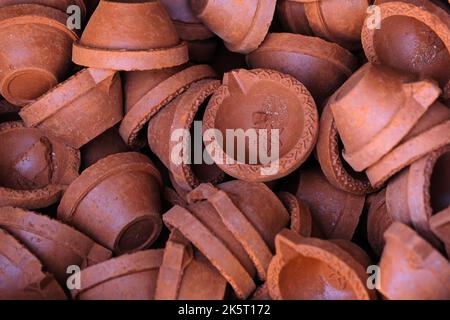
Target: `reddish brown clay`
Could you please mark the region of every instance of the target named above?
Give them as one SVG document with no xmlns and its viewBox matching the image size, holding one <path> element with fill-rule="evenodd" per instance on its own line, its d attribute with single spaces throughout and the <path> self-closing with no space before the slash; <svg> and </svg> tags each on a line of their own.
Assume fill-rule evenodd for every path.
<svg viewBox="0 0 450 320">
<path fill-rule="evenodd" d="M 286 33 L 270 33 L 260 47 L 246 57 L 248 65 L 252 68 L 264 68 L 273 69 L 291 75 L 303 83 L 310 92 L 319 106 L 351 75 L 356 66 L 357 62 L 354 56 L 347 50 L 334 43 L 328 42 L 319 38 Z"/>
<path fill-rule="evenodd" d="M 80 8 L 83 19 L 86 15 L 86 6 L 83 0 L 1 0 L 0 7 L 11 6 L 9 5 L 28 4 L 35 4 L 54 8 L 64 12 L 66 12 L 69 6 L 74 5 L 78 6 Z"/>
<path fill-rule="evenodd" d="M 111 252 L 96 243 L 78 231 L 66 225 L 39 214 L 17 208 L 8 207 L 4 207 L 0 209 L 0 227 L 14 236 L 29 249 L 32 253 L 36 255 L 50 273 L 52 273 L 59 282 L 64 286 L 68 275 L 67 270 L 69 266 L 75 265 L 83 269 L 88 266 L 104 261 L 111 257 Z"/>
<path fill-rule="evenodd" d="M 119 122 L 123 115 L 121 82 L 119 74 L 114 71 L 88 68 L 81 71 L 51 90 L 36 101 L 21 110 L 20 115 L 28 127 L 37 127 L 45 132 L 56 136 L 75 148 L 79 148 Z"/>
<path fill-rule="evenodd" d="M 2 44 L 0 50 L 0 92 L 6 100 L 13 104 L 22 106 L 33 101 L 66 77 L 70 67 L 71 48 L 73 41 L 78 39 L 77 35 L 66 27 L 67 15 L 59 10 L 44 6 L 31 4 L 25 5 L 16 5 L 0 8 L 0 40 Z"/>
<path fill-rule="evenodd" d="M 107 69 L 130 71 L 135 70 L 149 70 L 165 68 L 180 65 L 188 61 L 188 52 L 186 43 L 180 41 L 178 34 L 168 14 L 159 1 L 132 1 L 122 0 L 108 1 L 101 1 L 88 23 L 79 42 L 73 45 L 73 61 L 78 64 L 86 66 Z"/>
<path fill-rule="evenodd" d="M 294 231 L 300 235 L 306 237 L 310 237 L 312 230 L 312 219 L 310 210 L 308 205 L 300 200 L 294 195 L 288 192 L 281 192 L 277 195 L 283 203 L 287 210 L 290 214 L 290 229 Z"/>
<path fill-rule="evenodd" d="M 149 246 L 156 240 L 162 228 L 161 213 L 160 189 L 162 185 L 162 179 L 158 171 L 147 157 L 138 153 L 130 152 L 111 155 L 101 160 L 84 171 L 69 187 L 64 195 L 58 208 L 58 218 L 72 225 L 106 247 L 118 254 L 135 251 Z"/>
<path fill-rule="evenodd" d="M 407 226 L 399 222 L 395 222 L 385 233 L 386 244 L 381 259 L 379 266 L 382 273 L 379 290 L 385 298 L 396 300 L 435 300 L 439 299 L 446 300 L 450 299 L 450 265 L 448 260 L 444 257 L 428 243 Z"/>
<path fill-rule="evenodd" d="M 233 177 L 244 180 L 261 182 L 274 180 L 285 176 L 297 169 L 307 158 L 312 151 L 317 140 L 318 132 L 318 113 L 313 99 L 306 88 L 301 83 L 291 76 L 272 70 L 260 69 L 249 70 L 239 69 L 225 74 L 222 86 L 217 89 L 210 101 L 203 117 L 203 126 L 204 132 L 210 131 L 213 135 L 204 134 L 204 142 L 210 156 L 221 169 Z M 223 140 L 216 137 L 218 130 L 223 137 L 227 137 L 227 129 L 256 130 L 256 134 L 259 141 L 257 150 L 250 150 L 249 142 L 245 142 L 245 160 L 239 158 L 240 149 L 231 157 L 224 138 L 223 145 L 216 142 Z M 267 151 L 272 144 L 272 130 L 278 130 L 279 140 L 274 142 L 279 146 L 279 155 L 271 155 Z M 261 153 L 269 160 L 262 163 Z M 236 135 L 234 146 L 238 146 L 238 142 Z M 266 130 L 266 134 L 262 135 L 260 129 Z M 252 157 L 255 162 L 251 163 Z"/>
<path fill-rule="evenodd" d="M 29 209 L 44 208 L 58 201 L 69 184 L 77 178 L 80 164 L 80 158 L 79 151 L 65 145 L 57 140 L 46 136 L 38 129 L 25 127 L 22 122 L 7 122 L 0 125 L 0 206 L 16 206 Z"/>
<path fill-rule="evenodd" d="M 81 271 L 80 276 L 81 284 L 81 288 L 72 290 L 72 298 L 79 300 L 153 300 L 159 268 L 162 262 L 163 254 L 163 250 L 145 250 L 136 253 L 124 255 L 90 267 Z"/>
<path fill-rule="evenodd" d="M 433 215 L 430 219 L 430 227 L 433 233 L 443 242 L 445 246 L 445 250 L 448 258 L 450 258 L 450 205 L 448 208 L 440 212 Z"/>
<path fill-rule="evenodd" d="M 10 299 L 15 300 L 17 299 L 22 300 L 28 299 L 33 300 L 63 300 L 67 299 L 66 295 L 55 279 L 49 274 L 44 273 L 42 265 L 37 258 L 24 247 L 13 237 L 0 229 L 0 273 L 2 276 L 2 280 L 0 283 L 0 300 Z"/>
<path fill-rule="evenodd" d="M 185 208 L 187 205 L 185 198 L 181 196 L 178 192 L 171 188 L 166 187 L 164 190 L 163 197 L 166 202 L 172 206 L 179 206 Z"/>
<path fill-rule="evenodd" d="M 274 300 L 290 299 L 297 300 L 323 299 L 328 300 L 343 300 L 352 299 L 365 300 L 375 298 L 374 292 L 366 287 L 366 264 L 369 259 L 362 249 L 348 241 L 341 240 L 335 243 L 319 239 L 302 237 L 290 230 L 283 230 L 276 238 L 276 254 L 269 267 L 267 283 L 270 295 Z"/>
<path fill-rule="evenodd" d="M 264 284 L 257 288 L 253 294 L 250 299 L 253 300 L 261 300 L 259 301 L 268 300 L 272 300 L 272 298 L 270 297 L 268 288 L 267 283 L 264 283 Z"/>
</svg>

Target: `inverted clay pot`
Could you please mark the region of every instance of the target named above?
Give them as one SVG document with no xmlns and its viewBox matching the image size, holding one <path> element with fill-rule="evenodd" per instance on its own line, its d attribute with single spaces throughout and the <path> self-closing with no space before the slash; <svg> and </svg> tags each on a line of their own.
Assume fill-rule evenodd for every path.
<svg viewBox="0 0 450 320">
<path fill-rule="evenodd" d="M 2 44 L 0 50 L 0 92 L 6 100 L 15 105 L 22 106 L 33 101 L 66 77 L 71 67 L 71 51 L 72 43 L 78 39 L 77 35 L 66 27 L 67 15 L 59 10 L 41 5 L 28 4 L 26 5 L 14 5 L 0 8 L 0 40 Z"/>
<path fill-rule="evenodd" d="M 175 206 L 163 216 L 164 223 L 171 228 L 177 230 L 195 246 L 214 265 L 233 288 L 238 298 L 243 299 L 247 298 L 256 288 L 253 278 L 258 274 L 259 279 L 265 279 L 268 266 L 272 257 L 275 235 L 286 226 L 289 220 L 289 215 L 280 200 L 263 183 L 253 183 L 236 180 L 217 185 L 217 188 L 209 184 L 202 184 L 188 195 L 189 205 L 185 208 Z"/>
<path fill-rule="evenodd" d="M 67 272 L 69 266 L 76 265 L 82 269 L 89 266 L 111 258 L 111 252 L 96 243 L 78 231 L 56 220 L 53 220 L 46 216 L 17 208 L 9 207 L 4 207 L 0 209 L 0 228 L 6 230 L 23 244 L 34 254 L 38 257 L 48 271 L 53 274 L 60 284 L 64 285 L 69 274 Z"/>
<path fill-rule="evenodd" d="M 54 8 L 64 12 L 67 12 L 68 7 L 74 5 L 78 6 L 81 10 L 82 18 L 86 17 L 86 6 L 83 0 L 1 0 L 0 7 L 11 6 L 9 5 L 28 4 L 35 4 Z"/>
<path fill-rule="evenodd" d="M 342 239 L 351 240 L 358 224 L 364 205 L 365 199 L 365 195 L 356 195 L 349 193 L 337 188 L 330 184 L 321 171 L 317 168 L 308 168 L 301 172 L 300 179 L 296 195 L 299 199 L 307 204 L 310 208 L 313 222 L 327 239 Z"/>
<path fill-rule="evenodd" d="M 68 146 L 53 138 L 46 136 L 39 130 L 35 128 L 26 128 L 22 122 L 7 122 L 0 125 L 0 206 L 14 206 L 31 209 L 44 208 L 58 201 L 69 184 L 78 177 L 78 172 L 80 164 L 80 158 L 79 151 Z"/>
<path fill-rule="evenodd" d="M 259 69 L 250 70 L 240 69 L 225 74 L 222 86 L 217 89 L 210 101 L 203 117 L 204 143 L 209 154 L 216 164 L 229 175 L 242 180 L 263 182 L 275 180 L 289 174 L 298 168 L 308 157 L 312 151 L 317 140 L 318 132 L 318 114 L 315 103 L 305 86 L 294 78 L 290 76 L 273 70 Z M 234 139 L 235 151 L 231 146 L 227 151 L 228 129 L 236 129 L 255 133 L 254 142 L 240 143 L 236 135 L 230 139 Z M 278 132 L 278 139 L 272 135 Z M 245 149 L 238 146 L 244 144 Z M 279 149 L 277 155 L 275 149 Z"/>
<path fill-rule="evenodd" d="M 300 200 L 294 195 L 288 192 L 279 192 L 278 196 L 290 214 L 290 229 L 294 231 L 300 235 L 306 237 L 310 237 L 312 230 L 312 219 L 310 210 L 308 205 Z"/>
<path fill-rule="evenodd" d="M 367 238 L 371 247 L 376 254 L 380 256 L 384 247 L 385 243 L 384 237 L 384 233 L 395 220 L 395 218 L 388 212 L 386 202 L 386 190 L 384 189 L 377 194 L 376 194 L 370 203 L 367 221 Z"/>
<path fill-rule="evenodd" d="M 379 266 L 381 271 L 380 292 L 385 298 L 393 300 L 446 300 L 450 299 L 450 262 L 436 250 L 427 242 L 411 229 L 405 225 L 399 222 L 395 222 L 385 233 L 386 244 L 381 259 Z"/>
<path fill-rule="evenodd" d="M 302 237 L 290 230 L 283 230 L 276 238 L 276 254 L 269 267 L 267 284 L 270 296 L 275 300 L 366 300 L 374 298 L 374 292 L 366 287 L 366 265 L 362 263 L 368 261 L 364 251 L 356 245 L 344 240 L 334 243 L 330 241 L 313 238 Z"/>
<path fill-rule="evenodd" d="M 159 1 L 135 1 L 120 0 L 116 1 L 101 1 L 88 23 L 79 42 L 75 43 L 73 49 L 73 61 L 78 64 L 86 66 L 107 69 L 130 71 L 137 70 L 151 70 L 171 67 L 180 65 L 188 61 L 187 45 L 180 40 L 176 30 L 168 14 Z"/>
<path fill-rule="evenodd" d="M 265 37 L 271 24 L 275 9 L 276 4 L 276 0 L 249 0 L 244 2 L 240 0 L 223 1 L 211 0 L 190 0 L 192 12 L 213 32 L 224 40 L 225 44 L 230 51 L 244 53 L 248 53 L 257 49 Z"/>
<path fill-rule="evenodd" d="M 262 68 L 273 69 L 293 76 L 306 86 L 311 93 L 319 107 L 322 105 L 323 101 L 331 95 L 352 73 L 355 69 L 357 64 L 356 59 L 350 52 L 334 43 L 328 42 L 319 38 L 287 33 L 270 33 L 260 47 L 246 57 L 248 65 L 252 68 Z"/>
<path fill-rule="evenodd" d="M 119 122 L 123 117 L 122 91 L 120 75 L 114 71 L 88 68 L 81 71 L 48 92 L 33 103 L 21 109 L 20 115 L 28 127 L 36 127 L 63 140 L 72 147 L 79 148 Z"/>
<path fill-rule="evenodd" d="M 433 215 L 430 219 L 430 227 L 432 231 L 444 244 L 446 253 L 448 258 L 450 258 L 450 206 L 440 212 Z"/>
<path fill-rule="evenodd" d="M 43 267 L 40 261 L 12 236 L 0 229 L 0 273 L 2 277 L 0 284 L 0 300 L 66 300 L 67 298 L 63 290 L 52 275 L 48 274 L 43 271 Z"/>
<path fill-rule="evenodd" d="M 156 240 L 162 228 L 160 191 L 162 180 L 160 174 L 148 158 L 141 154 L 132 152 L 111 155 L 99 161 L 84 171 L 69 187 L 64 195 L 58 208 L 58 218 L 75 227 L 101 244 L 119 254 L 135 251 L 149 246 Z"/>
<path fill-rule="evenodd" d="M 124 255 L 90 267 L 81 271 L 80 276 L 81 287 L 72 291 L 72 298 L 79 300 L 153 300 L 159 268 L 162 262 L 163 254 L 163 250 L 146 250 Z"/>
</svg>

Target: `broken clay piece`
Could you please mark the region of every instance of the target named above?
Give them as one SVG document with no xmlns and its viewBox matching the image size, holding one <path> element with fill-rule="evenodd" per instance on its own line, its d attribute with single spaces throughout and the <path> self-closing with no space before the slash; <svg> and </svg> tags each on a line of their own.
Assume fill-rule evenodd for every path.
<svg viewBox="0 0 450 320">
<path fill-rule="evenodd" d="M 433 215 L 430 219 L 430 228 L 435 235 L 444 243 L 446 253 L 448 258 L 450 258 L 450 206 L 440 212 Z"/>
<path fill-rule="evenodd" d="M 294 195 L 288 192 L 281 192 L 277 194 L 279 198 L 283 203 L 287 210 L 290 214 L 290 229 L 294 231 L 300 235 L 306 237 L 310 237 L 312 232 L 312 219 L 310 210 L 308 205 L 300 200 Z"/>
</svg>

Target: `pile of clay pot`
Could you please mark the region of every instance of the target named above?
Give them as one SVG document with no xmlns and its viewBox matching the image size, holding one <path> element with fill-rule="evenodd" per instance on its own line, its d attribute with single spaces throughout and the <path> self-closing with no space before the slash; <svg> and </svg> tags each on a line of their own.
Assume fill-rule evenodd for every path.
<svg viewBox="0 0 450 320">
<path fill-rule="evenodd" d="M 358 0 L 227 0 L 138 0 L 1 0 L 0 5 L 0 143 L 0 299 L 450 299 L 450 16 L 445 1 L 418 0 L 380 1 Z M 224 134 L 230 129 L 278 129 L 279 156 L 275 163 L 236 161 L 233 154 L 212 146 L 214 139 L 205 138 L 208 128 Z M 174 162 L 173 154 L 186 155 L 172 135 L 179 130 L 189 131 L 211 161 Z M 82 28 L 68 29 L 68 20 L 79 18 Z M 68 14 L 68 6 L 78 6 L 75 17 Z M 200 131 L 194 124 L 203 123 Z"/>
</svg>

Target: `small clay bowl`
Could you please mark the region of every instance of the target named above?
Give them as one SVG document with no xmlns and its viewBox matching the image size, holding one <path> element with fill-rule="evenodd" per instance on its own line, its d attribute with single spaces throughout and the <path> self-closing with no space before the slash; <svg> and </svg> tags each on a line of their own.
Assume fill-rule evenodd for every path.
<svg viewBox="0 0 450 320">
<path fill-rule="evenodd" d="M 248 53 L 257 49 L 265 37 L 271 24 L 275 9 L 276 4 L 276 0 L 248 0 L 244 3 L 240 0 L 233 0 L 224 2 L 220 1 L 202 0 L 190 0 L 191 7 L 192 11 L 210 30 L 223 39 L 226 46 L 230 51 L 244 53 Z"/>
<path fill-rule="evenodd" d="M 310 91 L 318 106 L 321 106 L 324 100 L 337 90 L 342 83 L 349 77 L 356 68 L 357 64 L 356 58 L 347 50 L 334 43 L 328 42 L 319 38 L 287 33 L 270 33 L 260 47 L 246 57 L 247 63 L 251 68 L 264 68 L 276 70 L 291 75 L 300 81 Z"/>
<path fill-rule="evenodd" d="M 351 240 L 358 224 L 365 202 L 365 196 L 352 194 L 337 188 L 330 184 L 321 171 L 317 168 L 309 168 L 301 172 L 300 178 L 296 195 L 300 200 L 307 204 L 310 208 L 313 222 L 327 239 L 340 239 Z"/>
<path fill-rule="evenodd" d="M 318 137 L 318 113 L 313 99 L 304 85 L 292 77 L 273 70 L 259 69 L 250 70 L 240 69 L 225 74 L 222 86 L 218 88 L 210 100 L 203 119 L 204 141 L 207 151 L 216 164 L 228 174 L 236 178 L 248 181 L 267 182 L 286 176 L 295 170 L 306 160 L 313 150 Z M 239 129 L 245 132 L 251 129 L 256 134 L 258 152 L 250 149 L 248 141 L 245 142 L 245 159 L 238 154 L 243 150 L 227 150 L 227 129 Z M 271 147 L 273 142 L 279 145 L 279 154 L 269 156 L 269 152 L 263 152 Z M 278 130 L 279 141 L 272 141 L 272 130 Z M 234 141 L 235 148 L 240 144 L 235 134 Z M 265 130 L 265 135 L 261 134 L 261 130 Z M 223 138 L 216 136 L 220 132 Z M 261 158 L 261 152 L 265 158 Z M 234 151 L 234 155 L 229 154 Z"/>
<path fill-rule="evenodd" d="M 395 222 L 391 226 L 385 233 L 386 245 L 385 245 L 379 266 L 382 272 L 379 291 L 386 299 L 397 300 L 450 300 L 450 262 L 427 242 L 411 229 L 405 225 L 399 222 Z"/>
<path fill-rule="evenodd" d="M 20 115 L 28 127 L 36 127 L 49 134 L 56 136 L 75 148 L 79 148 L 119 122 L 123 117 L 122 91 L 120 75 L 114 71 L 88 68 L 81 71 L 49 91 L 34 102 L 21 110 Z"/>
<path fill-rule="evenodd" d="M 82 269 L 89 266 L 111 258 L 111 252 L 96 243 L 78 231 L 58 221 L 33 212 L 11 207 L 4 207 L 0 209 L 0 228 L 6 230 L 23 244 L 34 254 L 38 257 L 48 271 L 54 275 L 61 285 L 65 285 L 68 275 L 67 270 L 69 266 L 76 265 Z"/>
<path fill-rule="evenodd" d="M 101 1 L 88 23 L 79 42 L 74 43 L 72 60 L 77 64 L 97 68 L 128 71 L 161 69 L 180 65 L 188 61 L 188 52 L 186 43 L 181 42 L 177 32 L 168 14 L 159 1 L 153 1 L 106 0 Z"/>
<path fill-rule="evenodd" d="M 351 243 L 343 240 L 335 243 L 325 240 L 303 237 L 290 230 L 283 230 L 276 238 L 276 254 L 269 267 L 267 284 L 270 296 L 275 300 L 367 300 L 376 298 L 374 292 L 366 287 L 366 266 L 362 262 L 366 263 L 368 259 L 362 249 Z"/>
<path fill-rule="evenodd" d="M 111 155 L 99 161 L 84 171 L 69 187 L 65 193 L 58 208 L 58 218 L 75 227 L 104 246 L 112 250 L 117 254 L 127 253 L 148 247 L 157 239 L 162 227 L 160 189 L 162 185 L 162 179 L 159 172 L 148 158 L 141 154 L 132 152 Z"/>
<path fill-rule="evenodd" d="M 6 100 L 15 105 L 22 106 L 33 101 L 66 77 L 71 67 L 70 59 L 72 43 L 78 39 L 77 35 L 66 27 L 67 14 L 51 7 L 32 4 L 14 5 L 0 8 L 0 40 L 2 44 L 0 50 L 0 92 Z"/>
<path fill-rule="evenodd" d="M 450 206 L 448 208 L 440 212 L 433 215 L 430 219 L 430 227 L 432 231 L 444 244 L 446 253 L 448 258 L 450 258 Z"/>
<path fill-rule="evenodd" d="M 279 198 L 283 203 L 287 210 L 290 214 L 290 229 L 294 231 L 298 234 L 305 237 L 310 237 L 312 232 L 312 219 L 310 210 L 308 205 L 300 200 L 294 195 L 288 192 L 281 192 L 277 194 Z"/>
<path fill-rule="evenodd" d="M 35 128 L 26 128 L 22 122 L 7 122 L 0 125 L 0 206 L 14 206 L 31 209 L 44 208 L 58 201 L 69 184 L 78 177 L 78 172 L 80 164 L 80 158 L 79 151 L 69 147 L 57 140 L 46 136 L 39 130 Z"/>
<path fill-rule="evenodd" d="M 86 6 L 83 0 L 2 0 L 0 4 L 0 8 L 6 6 L 24 4 L 35 4 L 55 8 L 66 13 L 69 6 L 75 5 L 79 7 L 81 11 L 82 19 L 86 18 Z"/>
<path fill-rule="evenodd" d="M 67 298 L 63 290 L 52 275 L 48 274 L 43 271 L 43 267 L 40 261 L 11 235 L 0 229 L 0 273 L 2 277 L 0 284 L 0 300 L 66 300 Z"/>
<path fill-rule="evenodd" d="M 163 254 L 163 250 L 146 250 L 117 257 L 82 270 L 80 274 L 81 288 L 72 290 L 72 295 L 73 299 L 82 300 L 153 300 L 159 268 L 162 262 Z"/>
</svg>

